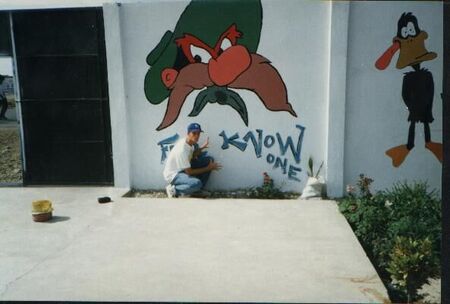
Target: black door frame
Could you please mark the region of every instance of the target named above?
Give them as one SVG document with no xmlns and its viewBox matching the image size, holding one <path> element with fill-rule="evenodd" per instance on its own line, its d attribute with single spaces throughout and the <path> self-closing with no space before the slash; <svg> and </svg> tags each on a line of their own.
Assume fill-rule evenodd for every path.
<svg viewBox="0 0 450 304">
<path fill-rule="evenodd" d="M 112 145 L 111 126 L 109 100 L 106 50 L 104 29 L 103 12 L 102 7 L 92 7 L 86 8 L 59 8 L 23 10 L 9 11 L 11 33 L 13 66 L 14 71 L 16 98 L 16 103 L 18 104 L 20 115 L 20 133 L 23 176 L 23 186 L 34 185 L 84 185 L 109 186 L 114 185 L 114 179 L 112 155 Z M 102 95 L 105 96 L 105 101 L 102 105 L 102 110 L 104 122 L 105 144 L 104 156 L 109 158 L 108 171 L 108 180 L 104 182 L 87 183 L 83 182 L 78 183 L 74 182 L 67 183 L 63 182 L 58 184 L 52 183 L 40 183 L 30 182 L 27 178 L 27 160 L 25 147 L 26 141 L 26 137 L 24 134 L 22 104 L 22 98 L 20 90 L 20 85 L 19 72 L 17 65 L 17 58 L 15 41 L 14 36 L 13 14 L 17 12 L 41 12 L 56 11 L 54 10 L 65 11 L 94 10 L 98 12 L 96 21 L 99 30 L 98 34 L 99 40 L 99 54 L 101 74 L 101 80 L 105 85 L 101 87 Z"/>
</svg>

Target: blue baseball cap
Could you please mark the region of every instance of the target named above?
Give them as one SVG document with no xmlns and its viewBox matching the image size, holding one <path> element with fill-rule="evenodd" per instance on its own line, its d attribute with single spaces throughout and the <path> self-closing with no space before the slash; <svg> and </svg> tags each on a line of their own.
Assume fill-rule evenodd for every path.
<svg viewBox="0 0 450 304">
<path fill-rule="evenodd" d="M 200 125 L 197 123 L 192 123 L 188 125 L 187 130 L 188 133 L 193 132 L 203 132 Z"/>
</svg>

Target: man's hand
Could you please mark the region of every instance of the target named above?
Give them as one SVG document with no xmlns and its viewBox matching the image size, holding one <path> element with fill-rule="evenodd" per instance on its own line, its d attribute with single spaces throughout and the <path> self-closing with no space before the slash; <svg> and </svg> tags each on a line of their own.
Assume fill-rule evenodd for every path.
<svg viewBox="0 0 450 304">
<path fill-rule="evenodd" d="M 215 170 L 219 170 L 222 168 L 221 164 L 210 160 L 210 161 L 207 166 L 200 168 L 188 168 L 184 170 L 185 173 L 192 176 L 193 175 L 197 175 L 201 174 Z"/>
<path fill-rule="evenodd" d="M 220 163 L 216 162 L 215 162 L 211 160 L 208 165 L 207 168 L 211 171 L 215 170 L 219 170 L 223 167 L 222 166 Z"/>
<path fill-rule="evenodd" d="M 202 150 L 203 150 L 209 147 L 209 138 L 208 136 L 205 142 L 200 148 Z"/>
</svg>

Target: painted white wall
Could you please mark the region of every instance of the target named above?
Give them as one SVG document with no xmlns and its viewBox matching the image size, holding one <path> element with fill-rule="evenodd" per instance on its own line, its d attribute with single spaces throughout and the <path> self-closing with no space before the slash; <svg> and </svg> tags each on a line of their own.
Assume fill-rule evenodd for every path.
<svg viewBox="0 0 450 304">
<path fill-rule="evenodd" d="M 162 119 L 166 109 L 166 102 L 156 105 L 149 104 L 144 95 L 143 83 L 148 67 L 145 61 L 147 55 L 160 40 L 166 30 L 173 30 L 178 19 L 188 2 L 184 1 L 175 1 L 148 3 L 124 3 L 119 7 L 120 14 L 126 101 L 127 105 L 129 136 L 129 150 L 131 185 L 138 188 L 162 188 L 165 184 L 162 175 L 163 166 L 160 161 L 161 153 L 157 142 L 176 133 L 184 135 L 187 124 L 194 121 L 200 123 L 205 130 L 204 137 L 210 136 L 210 152 L 224 167 L 221 171 L 212 173 L 208 188 L 217 189 L 229 189 L 259 185 L 262 181 L 262 172 L 267 171 L 274 179 L 277 184 L 288 190 L 301 191 L 306 180 L 306 167 L 307 159 L 311 154 L 319 162 L 326 159 L 327 124 L 326 117 L 328 97 L 329 42 L 330 2 L 300 1 L 291 0 L 285 1 L 263 0 L 263 26 L 258 53 L 270 59 L 281 75 L 287 87 L 289 99 L 298 115 L 297 119 L 286 112 L 273 112 L 266 110 L 259 99 L 251 92 L 242 90 L 239 92 L 246 103 L 249 114 L 249 127 L 245 126 L 237 112 L 229 107 L 209 103 L 196 118 L 187 117 L 192 108 L 196 93 L 192 93 L 187 99 L 177 121 L 171 126 L 159 132 L 155 131 Z M 279 131 L 283 138 L 290 135 L 296 140 L 299 134 L 296 123 L 306 127 L 303 143 L 300 166 L 303 171 L 299 175 L 301 182 L 288 180 L 279 168 L 275 169 L 265 161 L 268 151 L 278 155 L 278 149 L 275 145 L 270 150 L 263 148 L 262 158 L 257 158 L 251 144 L 244 153 L 231 146 L 228 150 L 221 150 L 222 138 L 218 134 L 224 129 L 228 136 L 238 132 L 242 137 L 250 130 L 262 129 L 265 134 L 275 135 Z M 288 163 L 293 163 L 293 157 L 287 152 Z"/>
<path fill-rule="evenodd" d="M 238 114 L 229 107 L 209 103 L 196 118 L 188 118 L 197 92 L 188 97 L 176 122 L 171 126 L 159 132 L 155 131 L 162 119 L 166 109 L 166 101 L 158 105 L 152 105 L 145 98 L 143 84 L 148 67 L 145 61 L 147 55 L 159 41 L 166 30 L 173 30 L 178 19 L 189 1 L 149 1 L 137 3 L 123 3 L 120 7 L 109 3 L 105 8 L 115 6 L 115 13 L 106 12 L 105 24 L 114 29 L 120 28 L 120 35 L 106 31 L 107 48 L 121 48 L 108 52 L 108 63 L 110 92 L 113 86 L 121 106 L 111 107 L 112 116 L 114 149 L 121 155 L 115 162 L 115 177 L 128 181 L 131 187 L 148 189 L 163 188 L 165 184 L 162 175 L 161 152 L 157 142 L 175 134 L 184 135 L 187 124 L 194 121 L 200 123 L 206 131 L 204 137 L 210 137 L 210 153 L 225 166 L 221 171 L 213 173 L 208 186 L 212 189 L 230 189 L 260 185 L 265 170 L 286 190 L 301 191 L 306 181 L 306 162 L 311 154 L 317 162 L 326 161 L 322 173 L 327 179 L 329 195 L 342 196 L 345 185 L 356 181 L 360 172 L 375 179 L 374 189 L 382 189 L 397 181 L 425 180 L 434 188 L 440 188 L 441 165 L 423 145 L 423 131 L 420 124 L 416 131 L 416 146 L 399 169 L 392 167 L 391 161 L 384 153 L 388 148 L 405 143 L 408 128 L 407 113 L 401 97 L 403 71 L 395 69 L 396 56 L 388 69 L 381 71 L 374 69 L 374 62 L 389 45 L 396 32 L 396 23 L 402 12 L 411 11 L 418 17 L 421 28 L 430 34 L 426 44 L 428 50 L 438 52 L 438 58 L 422 64 L 433 72 L 435 83 L 434 121 L 431 125 L 432 139 L 440 142 L 442 135 L 442 102 L 440 96 L 442 89 L 442 7 L 441 3 L 407 2 L 336 2 L 263 0 L 263 25 L 258 53 L 270 59 L 281 75 L 287 87 L 290 101 L 299 117 L 295 118 L 285 112 L 271 112 L 265 109 L 257 97 L 249 91 L 239 91 L 246 103 L 249 114 L 249 127 L 245 126 Z M 219 134 L 223 129 L 229 137 L 237 131 L 242 138 L 249 130 L 263 129 L 264 135 L 274 135 L 278 131 L 283 137 L 290 136 L 295 140 L 299 134 L 295 124 L 300 124 L 306 128 L 303 139 L 300 182 L 288 180 L 279 168 L 275 169 L 265 160 L 268 153 L 279 154 L 278 147 L 263 148 L 262 158 L 257 158 L 251 143 L 243 153 L 232 146 L 226 150 L 220 149 L 223 141 Z M 288 162 L 295 165 L 292 155 L 287 153 Z M 119 127 L 126 119 L 127 131 Z M 123 70 L 117 69 L 121 60 Z M 127 118 L 119 118 L 125 112 Z"/>
<path fill-rule="evenodd" d="M 426 49 L 438 53 L 438 58 L 421 64 L 432 72 L 435 84 L 435 94 L 433 112 L 435 120 L 430 126 L 432 141 L 442 142 L 442 100 L 440 96 L 442 89 L 443 45 L 443 19 L 442 2 L 409 2 L 405 1 L 395 2 L 355 2 L 351 3 L 350 10 L 347 83 L 345 150 L 345 183 L 354 183 L 361 172 L 375 179 L 374 186 L 378 190 L 390 186 L 397 181 L 427 181 L 430 186 L 440 189 L 441 181 L 441 165 L 431 152 L 424 148 L 423 124 L 417 124 L 415 146 L 402 165 L 395 169 L 384 152 L 389 148 L 406 143 L 409 124 L 407 120 L 408 112 L 401 97 L 403 73 L 412 69 L 397 70 L 395 66 L 398 54 L 393 58 L 390 66 L 384 71 L 377 70 L 374 66 L 375 61 L 390 45 L 397 30 L 397 21 L 403 12 L 412 12 L 418 19 L 419 27 L 428 33 L 429 37 L 425 42 Z"/>
<path fill-rule="evenodd" d="M 122 42 L 121 25 L 119 5 L 112 3 L 103 5 L 103 13 L 105 32 L 105 41 L 107 61 L 109 93 L 111 124 L 113 159 L 114 183 L 116 187 L 122 187 L 127 188 L 131 187 L 130 166 L 129 153 L 130 149 L 128 116 L 127 99 L 125 94 L 124 77 L 124 67 L 122 49 L 123 51 Z"/>
<path fill-rule="evenodd" d="M 329 72 L 328 95 L 328 106 L 326 119 L 328 123 L 327 136 L 327 147 L 326 152 L 327 174 L 326 178 L 327 186 L 327 194 L 331 197 L 341 197 L 344 192 L 344 165 L 345 131 L 345 110 L 347 71 L 348 25 L 349 17 L 349 2 L 343 1 L 332 2 L 330 32 Z"/>
</svg>

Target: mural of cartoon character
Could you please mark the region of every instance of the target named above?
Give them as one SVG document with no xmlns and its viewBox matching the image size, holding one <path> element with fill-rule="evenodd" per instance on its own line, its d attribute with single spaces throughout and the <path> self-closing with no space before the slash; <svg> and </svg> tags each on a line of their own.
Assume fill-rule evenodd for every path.
<svg viewBox="0 0 450 304">
<path fill-rule="evenodd" d="M 231 1 L 192 0 L 182 13 L 173 31 L 167 31 L 158 44 L 149 54 L 146 60 L 150 67 L 145 78 L 144 88 L 146 97 L 152 104 L 159 104 L 168 98 L 165 115 L 157 130 L 161 130 L 168 127 L 176 121 L 187 96 L 195 90 L 201 90 L 196 97 L 193 108 L 188 116 L 197 116 L 208 103 L 216 103 L 230 106 L 238 112 L 244 123 L 248 126 L 248 115 L 246 105 L 238 93 L 234 89 L 244 89 L 252 91 L 257 95 L 267 109 L 271 111 L 288 111 L 292 116 L 297 116 L 288 100 L 286 87 L 280 75 L 268 59 L 256 53 L 259 42 L 262 24 L 262 7 L 259 0 Z"/>
<path fill-rule="evenodd" d="M 402 97 L 409 111 L 408 121 L 410 121 L 407 144 L 394 147 L 385 152 L 392 160 L 393 167 L 399 167 L 405 159 L 414 146 L 415 132 L 415 126 L 417 122 L 423 122 L 425 138 L 425 147 L 433 153 L 440 162 L 442 162 L 442 144 L 431 141 L 430 129 L 429 124 L 433 122 L 432 110 L 434 94 L 434 83 L 432 73 L 420 66 L 422 62 L 435 59 L 437 54 L 426 50 L 424 41 L 428 38 L 428 34 L 420 29 L 418 23 L 417 18 L 411 13 L 403 13 L 398 21 L 397 34 L 393 39 L 393 43 L 379 58 L 374 65 L 378 70 L 383 70 L 389 65 L 392 58 L 397 51 L 400 50 L 399 56 L 396 65 L 396 69 L 402 69 L 408 66 L 412 67 L 413 71 L 405 73 L 403 80 Z"/>
</svg>

